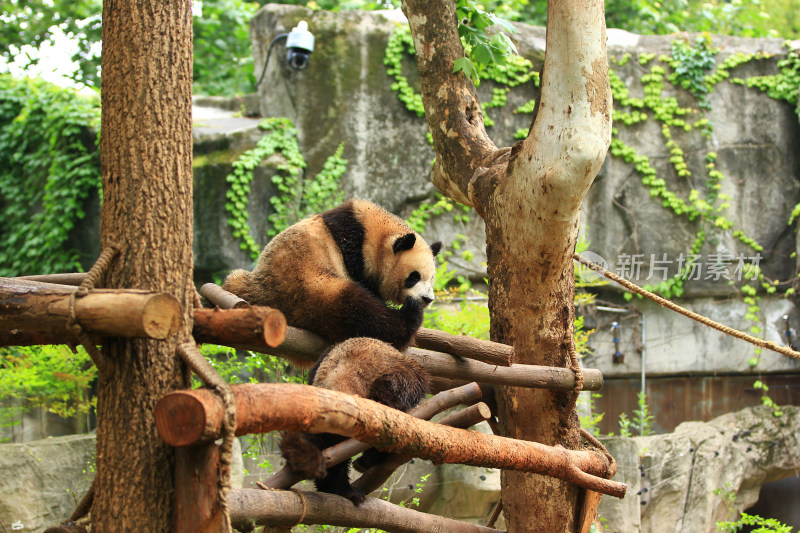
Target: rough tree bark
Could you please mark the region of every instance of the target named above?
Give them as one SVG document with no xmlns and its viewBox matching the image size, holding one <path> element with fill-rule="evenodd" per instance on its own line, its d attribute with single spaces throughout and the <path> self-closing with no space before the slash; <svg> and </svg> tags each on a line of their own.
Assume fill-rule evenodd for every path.
<svg viewBox="0 0 800 533">
<path fill-rule="evenodd" d="M 173 529 L 173 449 L 158 437 L 153 418 L 153 405 L 167 392 L 188 386 L 188 374 L 176 355 L 176 345 L 190 339 L 194 287 L 192 281 L 192 139 L 191 122 L 192 32 L 191 1 L 153 2 L 142 0 L 105 0 L 103 7 L 103 56 L 101 164 L 103 191 L 101 219 L 101 245 L 116 242 L 122 249 L 103 278 L 103 287 L 146 289 L 175 295 L 184 312 L 178 333 L 163 341 L 108 339 L 102 350 L 110 365 L 110 371 L 100 376 L 98 388 L 97 473 L 92 515 L 94 532 L 169 531 Z"/>
<path fill-rule="evenodd" d="M 464 54 L 458 35 L 454 0 L 435 5 L 423 0 L 402 1 L 414 40 L 424 106 L 437 157 L 432 176 L 436 186 L 452 199 L 474 207 L 486 223 L 488 269 L 490 284 L 489 300 L 492 341 L 513 345 L 517 363 L 568 367 L 568 343 L 573 330 L 573 275 L 572 258 L 577 234 L 580 205 L 602 163 L 611 139 L 611 103 L 606 48 L 603 0 L 548 1 L 547 45 L 538 114 L 527 138 L 510 148 L 498 149 L 485 133 L 480 103 L 473 85 L 463 74 L 453 74 L 453 61 Z M 515 472 L 502 473 L 503 505 L 508 532 L 536 531 L 541 532 L 574 531 L 582 500 L 579 489 L 562 480 Z M 569 393 L 498 386 L 498 402 L 502 429 L 506 436 L 573 448 L 579 445 L 578 417 L 572 412 L 566 438 L 561 437 L 559 415 L 567 401 Z"/>
</svg>

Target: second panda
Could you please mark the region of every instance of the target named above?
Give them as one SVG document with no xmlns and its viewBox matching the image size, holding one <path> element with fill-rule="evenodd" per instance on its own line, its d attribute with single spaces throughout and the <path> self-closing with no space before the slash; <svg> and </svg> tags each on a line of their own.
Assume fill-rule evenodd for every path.
<svg viewBox="0 0 800 533">
<path fill-rule="evenodd" d="M 252 304 L 269 306 L 283 311 L 289 325 L 314 331 L 334 343 L 353 337 L 368 337 L 381 339 L 401 351 L 408 346 L 422 323 L 423 309 L 433 301 L 434 256 L 440 251 L 441 243 L 437 242 L 430 246 L 400 218 L 365 200 L 351 200 L 334 209 L 302 220 L 279 234 L 265 247 L 253 271 L 237 270 L 230 272 L 222 287 Z M 387 306 L 387 301 L 401 305 L 400 309 Z M 293 361 L 300 366 L 310 366 L 309 362 Z"/>
<path fill-rule="evenodd" d="M 417 361 L 403 354 L 384 342 L 369 338 L 353 338 L 331 347 L 319 360 L 309 373 L 309 383 L 319 387 L 345 392 L 373 400 L 401 411 L 408 411 L 419 403 L 427 392 L 429 385 L 429 375 Z M 295 432 L 285 432 L 280 444 L 282 454 L 291 469 L 307 478 L 315 479 L 317 490 L 344 496 L 357 505 L 364 501 L 365 494 L 351 485 L 349 475 L 350 459 L 327 469 L 321 451 L 342 441 L 347 438 L 330 433 L 314 434 Z M 368 449 L 358 461 L 359 466 L 367 468 L 379 462 L 384 454 L 374 449 Z"/>
</svg>

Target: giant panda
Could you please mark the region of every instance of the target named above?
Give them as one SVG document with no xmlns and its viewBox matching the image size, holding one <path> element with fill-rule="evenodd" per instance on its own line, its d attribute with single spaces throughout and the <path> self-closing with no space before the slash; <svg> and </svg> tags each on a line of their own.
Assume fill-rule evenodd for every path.
<svg viewBox="0 0 800 533">
<path fill-rule="evenodd" d="M 410 343 L 423 320 L 423 308 L 433 301 L 434 256 L 438 254 L 442 243 L 437 242 L 430 246 L 400 218 L 367 201 L 354 199 L 326 212 L 309 217 L 293 225 L 273 238 L 263 251 L 253 271 L 234 270 L 225 279 L 223 288 L 254 304 L 277 308 L 283 312 L 289 325 L 312 331 L 335 343 L 354 337 L 368 337 L 380 339 L 403 351 Z M 292 360 L 296 364 L 307 367 L 314 363 Z M 403 306 L 399 308 L 388 307 L 387 301 Z"/>
<path fill-rule="evenodd" d="M 328 348 L 309 373 L 309 383 L 319 387 L 345 392 L 373 400 L 398 410 L 407 411 L 416 406 L 426 394 L 429 384 L 429 375 L 417 361 L 401 353 L 385 342 L 370 338 L 352 338 Z M 326 470 L 321 451 L 346 439 L 342 436 L 328 433 L 314 434 L 286 431 L 280 443 L 281 452 L 290 468 L 305 478 L 315 479 L 316 490 L 345 496 L 357 505 L 365 501 L 364 493 L 351 485 L 349 476 L 350 459 Z M 359 466 L 364 469 L 376 464 L 386 455 L 372 448 L 364 452 L 358 462 Z"/>
</svg>

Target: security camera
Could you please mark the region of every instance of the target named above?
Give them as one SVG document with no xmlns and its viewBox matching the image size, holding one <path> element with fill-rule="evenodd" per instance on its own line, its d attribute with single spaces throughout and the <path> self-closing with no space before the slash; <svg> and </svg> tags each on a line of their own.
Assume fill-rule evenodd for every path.
<svg viewBox="0 0 800 533">
<path fill-rule="evenodd" d="M 272 50 L 275 44 L 282 39 L 287 39 L 286 45 L 287 51 L 287 63 L 293 70 L 303 70 L 309 65 L 309 57 L 314 48 L 314 36 L 308 30 L 308 25 L 306 21 L 300 21 L 294 29 L 289 33 L 284 33 L 277 36 L 271 41 L 264 64 L 261 75 L 256 83 L 257 88 L 263 80 Z"/>
<path fill-rule="evenodd" d="M 308 30 L 308 25 L 306 21 L 300 21 L 296 27 L 289 33 L 286 45 L 287 49 L 287 62 L 292 69 L 297 70 L 303 70 L 308 66 L 310 54 L 314 51 L 314 36 Z"/>
</svg>

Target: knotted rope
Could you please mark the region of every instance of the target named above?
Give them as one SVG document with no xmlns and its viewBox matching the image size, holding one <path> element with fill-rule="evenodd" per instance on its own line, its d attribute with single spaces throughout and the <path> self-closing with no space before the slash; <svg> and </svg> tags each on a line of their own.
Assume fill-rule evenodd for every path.
<svg viewBox="0 0 800 533">
<path fill-rule="evenodd" d="M 236 425 L 236 418 L 234 396 L 229 384 L 224 380 L 199 351 L 194 342 L 186 342 L 178 346 L 177 352 L 190 369 L 195 372 L 202 381 L 220 396 L 224 407 L 224 414 L 222 432 L 222 443 L 220 447 L 220 471 L 218 489 L 220 506 L 226 523 L 230 529 L 230 516 L 228 506 L 228 495 L 231 489 L 231 468 Z"/>
<path fill-rule="evenodd" d="M 565 439 L 569 428 L 569 418 L 575 407 L 580 394 L 584 386 L 584 378 L 575 346 L 574 337 L 573 339 L 571 328 L 567 328 L 565 335 L 565 341 L 567 344 L 569 357 L 570 367 L 574 375 L 574 387 L 570 393 L 570 397 L 567 406 L 559 413 L 560 425 L 560 429 L 562 440 Z"/>
<path fill-rule="evenodd" d="M 68 307 L 69 311 L 67 326 L 72 332 L 90 356 L 99 372 L 103 372 L 108 367 L 102 354 L 97 348 L 97 343 L 83 328 L 78 322 L 75 313 L 75 304 L 77 299 L 85 296 L 89 293 L 106 270 L 110 262 L 119 251 L 121 247 L 112 242 L 104 249 L 83 280 L 77 290 L 70 295 Z"/>
</svg>

